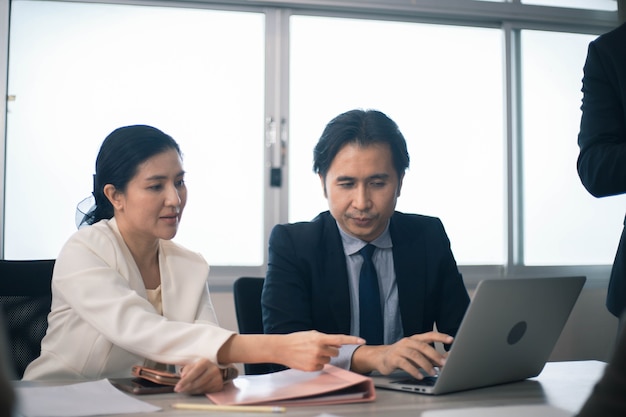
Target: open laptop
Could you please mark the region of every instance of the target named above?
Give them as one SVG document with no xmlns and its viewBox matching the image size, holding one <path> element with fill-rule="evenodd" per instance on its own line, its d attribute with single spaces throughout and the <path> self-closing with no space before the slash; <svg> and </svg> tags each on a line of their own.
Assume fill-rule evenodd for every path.
<svg viewBox="0 0 626 417">
<path fill-rule="evenodd" d="M 421 381 L 404 372 L 397 372 L 387 376 L 372 375 L 376 387 L 425 394 L 441 394 L 517 381 L 536 376 L 541 372 L 556 343 L 585 282 L 586 277 L 559 277 L 555 278 L 535 278 L 483 280 L 478 285 L 473 298 L 463 319 L 444 366 L 436 377 L 427 377 Z"/>
</svg>

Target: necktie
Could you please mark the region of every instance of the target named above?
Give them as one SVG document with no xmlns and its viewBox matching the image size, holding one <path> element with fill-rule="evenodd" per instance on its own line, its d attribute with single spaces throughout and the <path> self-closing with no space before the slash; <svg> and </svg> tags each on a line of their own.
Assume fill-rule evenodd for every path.
<svg viewBox="0 0 626 417">
<path fill-rule="evenodd" d="M 368 345 L 381 345 L 384 341 L 383 319 L 380 298 L 380 294 L 377 275 L 372 259 L 372 255 L 376 247 L 370 244 L 362 248 L 359 252 L 363 258 L 363 266 L 362 264 L 359 280 L 359 303 L 360 325 L 360 336 L 365 339 Z"/>
</svg>

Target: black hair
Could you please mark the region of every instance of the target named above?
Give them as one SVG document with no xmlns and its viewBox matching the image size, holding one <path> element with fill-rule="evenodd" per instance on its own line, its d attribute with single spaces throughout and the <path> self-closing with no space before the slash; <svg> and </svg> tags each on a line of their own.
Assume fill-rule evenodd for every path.
<svg viewBox="0 0 626 417">
<path fill-rule="evenodd" d="M 112 184 L 119 192 L 124 192 L 130 180 L 136 175 L 139 165 L 153 156 L 172 149 L 181 155 L 180 147 L 173 138 L 156 128 L 145 125 L 134 125 L 117 128 L 107 136 L 101 146 L 96 161 L 93 190 L 93 196 L 95 200 L 95 208 L 86 214 L 82 222 L 91 225 L 103 219 L 109 219 L 113 217 L 114 211 L 112 204 L 104 194 L 103 190 L 106 184 Z"/>
<path fill-rule="evenodd" d="M 390 148 L 394 167 L 400 179 L 409 165 L 409 156 L 405 139 L 395 122 L 382 112 L 375 110 L 367 110 L 355 109 L 336 116 L 327 124 L 314 150 L 314 156 L 313 171 L 325 178 L 335 156 L 347 143 L 356 143 L 362 146 L 378 143 L 388 144 Z"/>
</svg>

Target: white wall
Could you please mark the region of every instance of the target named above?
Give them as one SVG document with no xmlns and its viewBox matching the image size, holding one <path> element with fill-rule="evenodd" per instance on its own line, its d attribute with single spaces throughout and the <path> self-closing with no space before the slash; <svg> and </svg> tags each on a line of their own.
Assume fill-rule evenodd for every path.
<svg viewBox="0 0 626 417">
<path fill-rule="evenodd" d="M 617 331 L 618 320 L 608 312 L 605 306 L 606 288 L 585 288 L 579 298 L 564 329 L 550 360 L 570 360 L 593 359 L 607 361 L 611 355 Z"/>
</svg>

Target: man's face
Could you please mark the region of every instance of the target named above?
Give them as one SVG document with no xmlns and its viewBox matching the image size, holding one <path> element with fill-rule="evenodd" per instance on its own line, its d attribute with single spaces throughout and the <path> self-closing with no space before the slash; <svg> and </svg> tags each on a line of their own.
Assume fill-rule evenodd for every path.
<svg viewBox="0 0 626 417">
<path fill-rule="evenodd" d="M 374 240 L 383 232 L 389 219 L 393 214 L 402 184 L 402 177 L 398 178 L 398 174 L 393 166 L 391 150 L 387 144 L 377 143 L 363 147 L 355 143 L 348 143 L 337 153 L 330 166 L 325 179 L 320 176 L 331 214 L 343 230 L 353 236 L 367 242 Z"/>
</svg>

